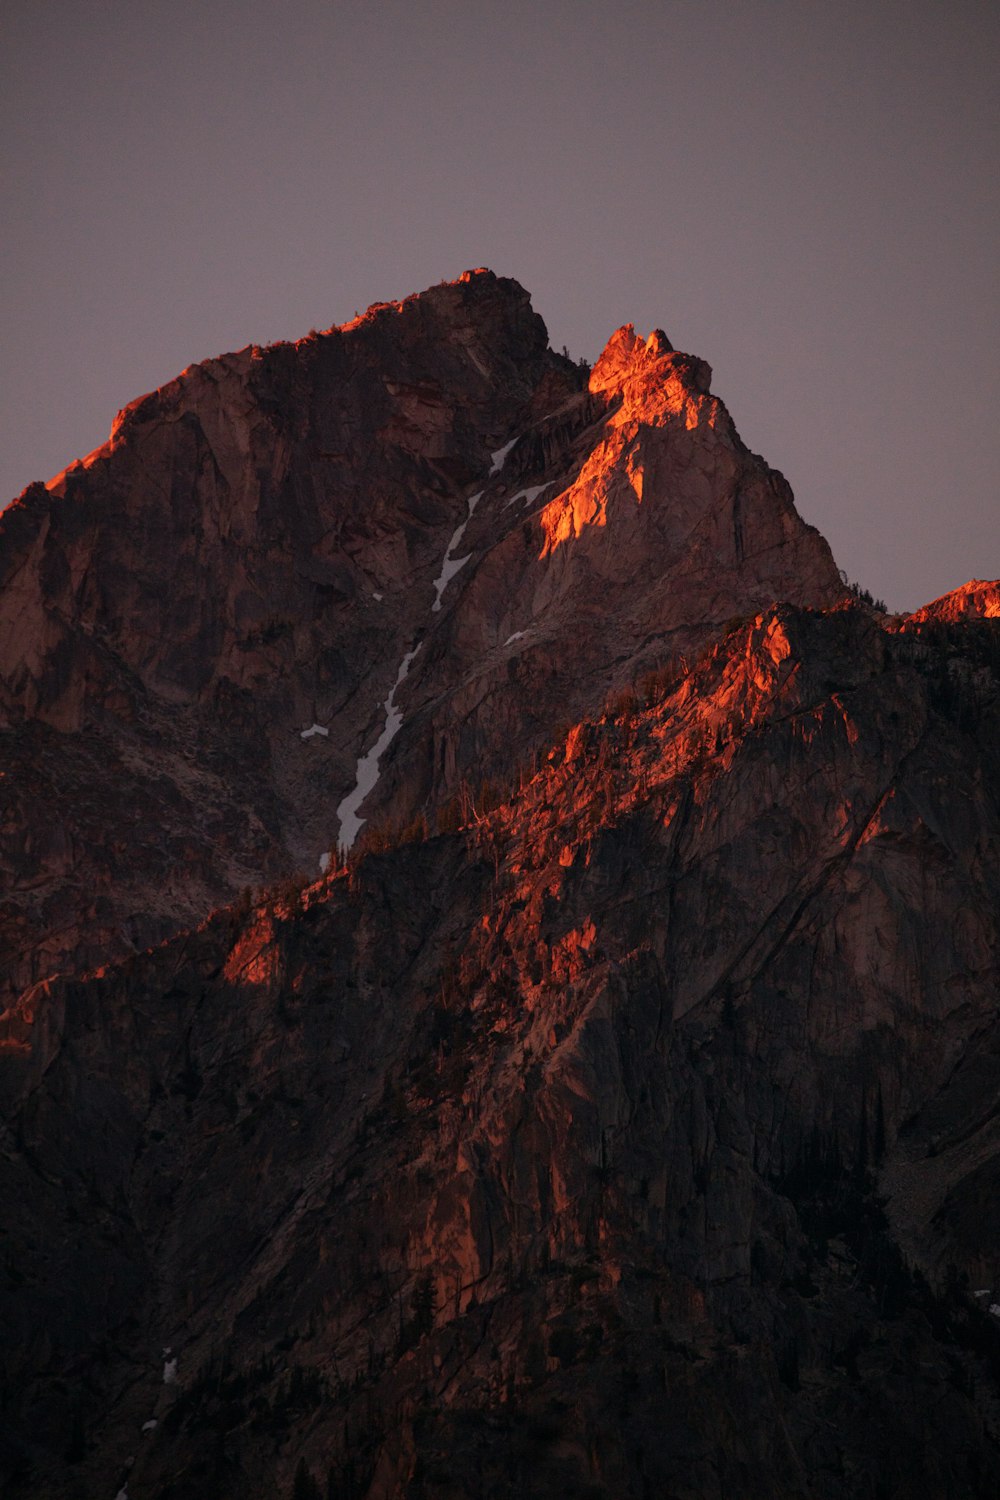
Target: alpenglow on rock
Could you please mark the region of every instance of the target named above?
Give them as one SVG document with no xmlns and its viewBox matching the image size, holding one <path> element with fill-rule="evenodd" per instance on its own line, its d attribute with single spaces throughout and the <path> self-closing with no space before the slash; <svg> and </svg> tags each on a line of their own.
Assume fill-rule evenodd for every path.
<svg viewBox="0 0 1000 1500">
<path fill-rule="evenodd" d="M 1000 627 L 997 584 L 976 582 L 908 617 L 887 617 L 851 599 L 824 540 L 798 517 L 785 480 L 744 447 L 702 361 L 621 328 L 590 372 L 557 355 L 518 283 L 479 270 L 318 336 L 204 362 L 122 412 L 106 445 L 0 515 L 0 689 L 3 819 L 0 1220 L 0 1477 L 12 1497 L 348 1496 L 353 1500 L 499 1500 L 508 1496 L 994 1496 L 998 1476 L 1000 1319 L 997 963 L 1000 950 Z"/>
</svg>

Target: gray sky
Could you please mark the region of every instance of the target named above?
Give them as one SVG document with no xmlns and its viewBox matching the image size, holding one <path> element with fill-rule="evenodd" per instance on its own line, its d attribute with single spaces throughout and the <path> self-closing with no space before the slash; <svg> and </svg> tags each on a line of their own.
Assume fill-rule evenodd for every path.
<svg viewBox="0 0 1000 1500">
<path fill-rule="evenodd" d="M 913 607 L 971 578 L 1000 576 L 997 317 L 998 121 L 994 93 L 1000 50 L 1000 8 L 980 0 L 606 0 L 366 0 L 100 0 L 5 0 L 0 21 L 0 139 L 4 217 L 0 290 L 0 503 L 104 441 L 116 409 L 194 361 L 249 343 L 296 337 L 483 263 L 525 284 L 556 345 L 593 360 L 616 325 L 662 326 L 676 346 L 707 358 L 744 440 L 790 478 L 802 514 L 826 534 L 842 567 L 894 607 Z"/>
</svg>

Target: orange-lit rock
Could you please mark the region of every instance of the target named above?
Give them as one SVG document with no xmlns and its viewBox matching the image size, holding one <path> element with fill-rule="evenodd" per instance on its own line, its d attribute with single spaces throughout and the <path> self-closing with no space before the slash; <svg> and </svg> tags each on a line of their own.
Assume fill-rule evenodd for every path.
<svg viewBox="0 0 1000 1500">
<path fill-rule="evenodd" d="M 1000 582 L 973 580 L 914 612 L 906 619 L 916 622 L 935 620 L 946 622 L 977 619 L 992 619 L 1000 617 Z"/>
</svg>

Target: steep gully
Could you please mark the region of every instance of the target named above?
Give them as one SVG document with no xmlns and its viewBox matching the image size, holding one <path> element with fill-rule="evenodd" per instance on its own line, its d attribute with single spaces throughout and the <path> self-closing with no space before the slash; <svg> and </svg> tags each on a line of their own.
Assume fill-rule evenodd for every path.
<svg viewBox="0 0 1000 1500">
<path fill-rule="evenodd" d="M 403 724 L 403 715 L 396 705 L 396 696 L 407 676 L 412 662 L 423 644 L 424 632 L 420 633 L 415 644 L 404 656 L 400 663 L 392 690 L 385 702 L 386 720 L 382 733 L 369 751 L 359 759 L 354 790 L 342 801 L 337 810 L 340 831 L 338 845 L 345 853 L 352 847 L 365 820 L 357 815 L 361 806 L 377 785 L 381 758 Z M 431 609 L 435 614 L 440 610 L 442 597 L 448 585 L 469 559 L 468 555 L 457 558 L 456 552 L 485 490 L 481 490 L 469 497 L 467 515 L 452 535 L 444 555 L 440 572 L 434 581 L 435 596 Z M 491 455 L 490 479 L 501 472 L 507 455 L 518 441 L 517 437 Z M 319 866 L 322 873 L 330 869 L 333 851 L 326 851 L 319 857 Z M 510 505 L 524 496 L 516 496 L 506 503 Z"/>
</svg>

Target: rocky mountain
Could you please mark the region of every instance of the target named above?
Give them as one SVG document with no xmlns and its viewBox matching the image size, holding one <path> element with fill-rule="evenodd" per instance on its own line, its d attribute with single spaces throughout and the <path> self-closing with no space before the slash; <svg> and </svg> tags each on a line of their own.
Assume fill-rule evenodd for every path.
<svg viewBox="0 0 1000 1500">
<path fill-rule="evenodd" d="M 822 538 L 798 518 L 786 482 L 743 446 L 702 361 L 622 328 L 590 372 L 555 354 L 523 288 L 482 270 L 303 341 L 212 360 L 124 410 L 107 445 L 0 516 L 5 1012 L 1 1020 L 0 1469 L 13 1495 L 493 1500 L 508 1496 L 994 1496 L 1000 1474 L 999 1025 L 1000 643 L 996 584 L 975 583 L 909 617 L 887 617 L 851 597 Z"/>
<path fill-rule="evenodd" d="M 786 484 L 742 446 L 701 362 L 671 352 L 665 337 L 618 332 L 592 375 L 548 350 L 544 325 L 518 284 L 478 271 L 298 344 L 246 350 L 196 367 L 119 414 L 108 443 L 46 486 L 34 485 L 0 517 L 0 732 L 5 768 L 2 860 L 8 873 L 0 929 L 14 990 L 67 965 L 80 970 L 150 945 L 251 886 L 307 868 L 357 833 L 360 818 L 405 821 L 448 800 L 465 780 L 508 776 L 515 761 L 549 743 L 554 723 L 596 709 L 611 689 L 701 643 L 725 620 L 778 598 L 823 605 L 844 594 L 826 543 L 797 518 Z"/>
</svg>

